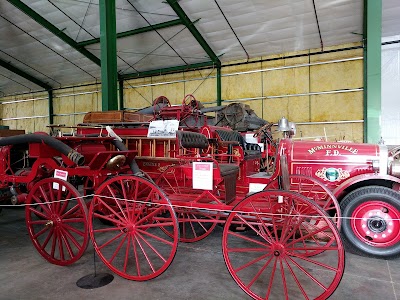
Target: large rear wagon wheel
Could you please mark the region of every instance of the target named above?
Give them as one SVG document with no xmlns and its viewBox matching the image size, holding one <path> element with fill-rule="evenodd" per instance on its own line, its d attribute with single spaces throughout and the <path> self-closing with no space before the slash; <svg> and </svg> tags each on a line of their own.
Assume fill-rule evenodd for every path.
<svg viewBox="0 0 400 300">
<path fill-rule="evenodd" d="M 155 185 L 142 177 L 125 175 L 112 178 L 104 182 L 96 191 L 89 210 L 89 229 L 94 248 L 101 259 L 110 270 L 122 277 L 131 280 L 143 281 L 157 277 L 165 271 L 171 263 L 176 253 L 179 238 L 178 223 L 173 207 L 163 192 Z M 166 236 L 163 230 L 165 226 L 171 230 L 171 236 Z M 163 216 L 168 213 L 168 218 Z"/>
<path fill-rule="evenodd" d="M 46 178 L 36 183 L 28 195 L 26 203 L 26 223 L 30 237 L 35 247 L 44 258 L 53 264 L 65 266 L 76 262 L 84 253 L 87 247 L 89 239 L 87 220 L 87 210 L 86 205 L 76 188 L 69 183 L 60 179 L 54 178 Z"/>
<path fill-rule="evenodd" d="M 378 186 L 367 186 L 355 190 L 347 195 L 341 202 L 342 213 L 344 217 L 342 228 L 342 236 L 346 246 L 349 250 L 357 254 L 371 257 L 389 259 L 400 257 L 400 194 L 389 188 Z"/>
<path fill-rule="evenodd" d="M 332 192 L 320 181 L 312 177 L 301 175 L 291 174 L 293 175 L 289 175 L 290 191 L 296 192 L 312 200 L 316 203 L 328 214 L 339 229 L 341 225 L 342 220 L 341 215 L 341 211 L 340 206 L 336 198 Z M 266 186 L 264 190 L 276 189 L 280 188 L 278 179 L 275 179 Z"/>
<path fill-rule="evenodd" d="M 175 208 L 176 214 L 178 218 L 180 233 L 180 239 L 179 241 L 188 243 L 200 241 L 212 233 L 216 226 L 220 217 L 217 212 L 204 211 L 196 209 L 181 207 L 178 204 Z M 171 166 L 164 171 L 156 180 L 156 185 L 160 187 L 167 195 L 170 199 L 174 199 L 174 203 L 179 203 L 179 200 L 186 201 L 190 200 L 189 197 L 193 199 L 204 191 L 200 190 L 196 190 L 192 188 L 192 181 L 187 178 L 186 177 L 179 165 L 177 166 Z M 171 228 L 164 227 L 165 233 L 170 236 L 174 233 L 169 229 Z"/>
<path fill-rule="evenodd" d="M 226 265 L 232 277 L 245 292 L 255 299 L 326 299 L 334 292 L 341 280 L 344 270 L 345 259 L 343 246 L 337 228 L 320 207 L 312 201 L 299 194 L 288 191 L 271 190 L 261 192 L 251 195 L 240 202 L 232 211 L 227 219 L 223 234 L 222 249 Z M 314 237 L 322 232 L 330 236 L 330 242 L 318 242 Z M 246 226 L 249 230 L 242 232 L 234 232 L 230 230 L 231 225 L 237 225 Z M 325 226 L 321 228 L 311 225 L 318 221 L 325 222 Z M 308 254 L 309 250 L 317 254 L 311 257 Z"/>
</svg>

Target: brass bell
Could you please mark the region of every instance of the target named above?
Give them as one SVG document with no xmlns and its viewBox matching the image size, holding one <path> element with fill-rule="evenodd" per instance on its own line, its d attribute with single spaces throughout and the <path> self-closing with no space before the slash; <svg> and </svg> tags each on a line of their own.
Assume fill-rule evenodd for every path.
<svg viewBox="0 0 400 300">
<path fill-rule="evenodd" d="M 106 165 L 106 168 L 110 170 L 118 170 L 124 165 L 126 161 L 126 157 L 123 155 L 116 155 L 109 160 Z"/>
</svg>

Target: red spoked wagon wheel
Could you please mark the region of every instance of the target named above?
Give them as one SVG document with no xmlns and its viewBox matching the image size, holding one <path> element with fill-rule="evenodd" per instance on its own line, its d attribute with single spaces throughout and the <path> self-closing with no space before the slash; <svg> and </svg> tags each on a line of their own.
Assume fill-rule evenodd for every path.
<svg viewBox="0 0 400 300">
<path fill-rule="evenodd" d="M 70 183 L 56 178 L 47 178 L 37 182 L 29 193 L 27 198 L 25 214 L 26 214 L 26 223 L 30 237 L 35 247 L 42 256 L 51 263 L 64 266 L 76 262 L 84 253 L 87 247 L 89 239 L 87 220 L 87 210 L 86 205 L 79 193 Z"/>
<path fill-rule="evenodd" d="M 332 220 L 336 225 L 340 230 L 341 222 L 341 211 L 340 206 L 336 198 L 333 194 L 323 183 L 318 180 L 314 178 L 303 175 L 289 175 L 290 191 L 297 192 L 310 199 L 317 203 L 328 215 L 332 217 Z M 264 190 L 279 189 L 279 183 L 277 178 L 266 186 Z"/>
<path fill-rule="evenodd" d="M 179 238 L 178 223 L 174 210 L 164 193 L 155 185 L 142 177 L 125 175 L 115 177 L 107 180 L 96 191 L 89 210 L 89 230 L 96 252 L 108 268 L 120 276 L 127 279 L 141 281 L 155 278 L 165 271 L 171 263 L 176 253 Z M 165 236 L 163 227 L 168 227 L 171 232 L 171 236 Z M 168 218 L 162 217 L 166 214 L 170 215 Z"/>
<path fill-rule="evenodd" d="M 153 114 L 154 118 L 156 118 L 160 111 L 163 107 L 170 107 L 171 105 L 171 104 L 168 98 L 164 96 L 158 96 L 153 102 Z"/>
<path fill-rule="evenodd" d="M 326 299 L 333 293 L 339 284 L 343 274 L 345 261 L 343 245 L 337 228 L 318 205 L 300 194 L 288 191 L 271 190 L 261 192 L 251 195 L 240 202 L 233 210 L 227 219 L 223 234 L 222 249 L 226 265 L 232 277 L 245 292 L 255 299 Z M 317 242 L 314 237 L 322 232 L 330 235 L 330 243 Z M 231 225 L 239 225 L 247 227 L 248 231 L 240 232 L 230 231 Z M 325 226 L 321 228 L 310 224 L 325 221 Z M 309 250 L 318 253 L 311 258 L 308 254 Z"/>
<path fill-rule="evenodd" d="M 190 208 L 181 207 L 177 204 L 175 210 L 178 218 L 180 233 L 180 242 L 195 242 L 203 239 L 209 235 L 213 231 L 217 224 L 220 217 L 216 212 L 207 211 Z M 192 181 L 186 177 L 180 166 L 171 166 L 162 173 L 155 182 L 167 195 L 175 203 L 179 203 L 179 200 L 184 201 L 189 201 L 188 196 L 190 194 L 193 200 L 203 192 L 202 190 L 196 190 L 192 188 Z M 172 232 L 170 228 L 164 227 L 165 233 L 171 236 Z"/>
</svg>

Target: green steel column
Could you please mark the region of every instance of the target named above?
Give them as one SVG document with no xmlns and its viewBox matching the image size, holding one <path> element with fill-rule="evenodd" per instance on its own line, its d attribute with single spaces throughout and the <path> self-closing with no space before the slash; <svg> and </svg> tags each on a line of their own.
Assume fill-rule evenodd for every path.
<svg viewBox="0 0 400 300">
<path fill-rule="evenodd" d="M 102 111 L 117 110 L 118 108 L 117 77 L 117 64 L 116 41 L 116 13 L 115 0 L 99 0 L 100 18 L 100 34 L 101 56 L 101 71 L 102 93 Z"/>
<path fill-rule="evenodd" d="M 119 81 L 119 108 L 120 110 L 124 110 L 124 99 L 123 86 L 124 88 L 123 80 L 119 80 L 118 83 Z"/>
<path fill-rule="evenodd" d="M 364 142 L 373 143 L 377 143 L 381 137 L 381 124 L 380 120 L 381 116 L 381 48 L 382 16 L 382 0 L 364 0 Z"/>
<path fill-rule="evenodd" d="M 53 124 L 54 118 L 53 119 L 54 114 L 53 109 L 53 92 L 52 90 L 48 90 L 48 103 L 49 119 L 49 124 Z"/>
<path fill-rule="evenodd" d="M 216 76 L 217 84 L 217 104 L 218 106 L 222 105 L 221 88 L 222 84 L 221 83 L 221 68 L 219 65 L 217 68 L 217 78 Z"/>
</svg>

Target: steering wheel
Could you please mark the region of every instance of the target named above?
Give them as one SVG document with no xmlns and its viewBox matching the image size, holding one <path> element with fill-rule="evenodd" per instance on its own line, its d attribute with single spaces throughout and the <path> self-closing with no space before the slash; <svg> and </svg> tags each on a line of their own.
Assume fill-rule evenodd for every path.
<svg viewBox="0 0 400 300">
<path fill-rule="evenodd" d="M 153 113 L 154 117 L 156 117 L 160 110 L 164 107 L 170 107 L 171 105 L 171 104 L 167 97 L 163 96 L 158 96 L 153 102 Z"/>
<path fill-rule="evenodd" d="M 185 108 L 198 109 L 198 102 L 192 94 L 189 94 L 185 96 L 182 102 L 182 110 L 183 110 L 187 109 Z"/>
<path fill-rule="evenodd" d="M 197 111 L 199 107 L 199 103 L 192 94 L 189 94 L 184 97 L 182 104 L 181 113 L 181 118 L 180 120 L 182 124 L 188 128 L 193 129 L 197 127 L 199 118 L 199 112 Z"/>
<path fill-rule="evenodd" d="M 271 123 L 267 122 L 266 124 L 261 127 L 257 130 L 256 131 L 253 135 L 253 137 L 257 137 L 263 133 L 265 135 L 271 135 L 270 130 L 273 125 L 273 123 Z M 265 133 L 267 132 L 268 134 Z"/>
<path fill-rule="evenodd" d="M 258 129 L 253 135 L 253 137 L 257 137 L 261 135 L 261 134 L 268 140 L 269 144 L 272 144 L 275 148 L 277 145 L 272 136 L 271 129 L 271 128 L 273 125 L 273 123 L 271 123 L 267 122 L 267 123 Z"/>
</svg>

